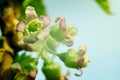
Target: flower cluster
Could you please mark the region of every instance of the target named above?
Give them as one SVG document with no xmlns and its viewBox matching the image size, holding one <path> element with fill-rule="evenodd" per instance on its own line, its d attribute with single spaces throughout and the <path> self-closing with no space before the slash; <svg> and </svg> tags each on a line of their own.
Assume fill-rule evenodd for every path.
<svg viewBox="0 0 120 80">
<path fill-rule="evenodd" d="M 30 63 L 38 63 L 37 62 L 40 56 L 42 56 L 43 61 L 44 59 L 44 64 L 42 68 L 42 70 L 47 80 L 66 80 L 62 78 L 64 77 L 61 74 L 61 69 L 59 64 L 54 62 L 47 54 L 50 53 L 60 58 L 60 60 L 62 60 L 67 67 L 72 68 L 80 69 L 80 70 L 84 67 L 86 67 L 89 61 L 89 57 L 86 54 L 86 47 L 84 46 L 80 46 L 80 49 L 77 51 L 71 48 L 66 52 L 60 53 L 58 54 L 57 50 L 56 52 L 56 48 L 61 44 L 63 44 L 69 47 L 73 45 L 73 38 L 77 33 L 78 32 L 76 28 L 74 26 L 70 25 L 66 25 L 66 21 L 64 17 L 57 17 L 54 25 L 48 28 L 47 28 L 50 24 L 51 21 L 49 17 L 45 16 L 42 16 L 38 17 L 36 13 L 34 8 L 32 6 L 28 6 L 26 9 L 25 14 L 26 12 L 26 20 L 25 22 L 21 21 L 17 24 L 16 32 L 23 34 L 22 35 L 21 39 L 24 45 L 25 44 L 29 45 L 25 47 L 29 47 L 29 49 L 29 50 L 38 52 L 38 55 L 34 61 Z M 78 76 L 79 76 L 83 73 L 81 71 L 81 74 L 74 74 Z M 24 48 L 27 49 L 28 49 L 28 48 Z M 34 64 L 36 65 L 38 64 Z M 33 69 L 32 67 L 31 69 Z"/>
</svg>

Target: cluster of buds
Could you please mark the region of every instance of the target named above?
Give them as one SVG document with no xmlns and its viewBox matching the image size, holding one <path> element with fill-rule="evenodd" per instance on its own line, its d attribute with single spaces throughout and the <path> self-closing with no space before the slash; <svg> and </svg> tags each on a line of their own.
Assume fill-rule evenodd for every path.
<svg viewBox="0 0 120 80">
<path fill-rule="evenodd" d="M 80 47 L 79 51 L 73 50 L 75 49 L 70 49 L 66 52 L 59 54 L 57 53 L 56 48 L 61 44 L 63 44 L 69 47 L 73 45 L 73 38 L 77 33 L 78 32 L 76 28 L 74 26 L 70 25 L 66 25 L 66 21 L 64 17 L 57 17 L 55 21 L 55 23 L 52 27 L 48 28 L 45 28 L 50 25 L 50 18 L 46 16 L 42 16 L 38 17 L 36 13 L 34 8 L 32 6 L 28 6 L 26 9 L 25 14 L 26 12 L 26 22 L 24 22 L 20 21 L 17 26 L 16 30 L 17 32 L 22 34 L 23 35 L 21 41 L 22 39 L 23 44 L 27 44 L 28 45 L 30 50 L 39 52 L 38 53 L 38 55 L 34 62 L 33 63 L 31 62 L 33 64 L 38 61 L 38 60 L 40 56 L 48 53 L 52 53 L 54 55 L 58 56 L 64 63 L 67 67 L 79 69 L 81 70 L 81 68 L 86 67 L 89 61 L 88 55 L 87 57 L 86 55 L 86 48 L 83 46 Z M 61 70 L 60 65 L 54 62 L 50 57 L 46 56 L 46 58 L 44 55 L 43 61 L 44 59 L 44 64 L 42 70 L 47 80 L 65 80 L 61 74 Z M 76 74 L 77 76 L 82 75 L 80 74 Z M 35 64 L 36 66 L 37 64 L 35 63 Z M 24 48 L 27 49 L 29 48 Z M 32 75 L 32 72 L 31 73 Z"/>
</svg>

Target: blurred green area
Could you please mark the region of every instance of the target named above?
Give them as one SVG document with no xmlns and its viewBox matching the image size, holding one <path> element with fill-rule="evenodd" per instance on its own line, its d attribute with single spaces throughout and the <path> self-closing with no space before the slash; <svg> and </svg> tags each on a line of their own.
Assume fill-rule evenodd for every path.
<svg viewBox="0 0 120 80">
<path fill-rule="evenodd" d="M 13 6 L 15 12 L 15 16 L 16 14 L 20 19 L 21 20 L 25 21 L 25 8 L 28 6 L 33 6 L 35 9 L 39 17 L 41 15 L 46 15 L 46 12 L 45 7 L 43 3 L 43 0 L 0 0 L 0 9 L 1 15 L 0 15 L 1 17 L 3 13 L 2 13 L 4 9 L 5 8 L 9 6 L 9 5 Z"/>
</svg>

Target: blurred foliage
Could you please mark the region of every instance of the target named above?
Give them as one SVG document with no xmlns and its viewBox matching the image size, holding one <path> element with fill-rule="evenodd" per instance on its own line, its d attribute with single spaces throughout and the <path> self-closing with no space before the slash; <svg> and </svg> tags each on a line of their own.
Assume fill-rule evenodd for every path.
<svg viewBox="0 0 120 80">
<path fill-rule="evenodd" d="M 107 0 L 95 0 L 100 6 L 107 14 L 111 14 L 109 3 L 109 1 Z"/>
<path fill-rule="evenodd" d="M 6 5 L 7 7 L 7 3 L 11 4 L 14 8 L 15 12 L 16 15 L 20 17 L 21 20 L 25 20 L 25 16 L 26 18 L 25 13 L 25 8 L 28 6 L 33 6 L 35 8 L 38 15 L 38 16 L 42 15 L 46 15 L 46 12 L 45 7 L 43 3 L 43 0 L 0 0 L 0 6 L 1 10 L 0 8 L 1 11 L 0 12 L 2 12 L 2 7 L 3 9 Z M 21 17 L 21 15 L 22 15 L 22 16 Z"/>
</svg>

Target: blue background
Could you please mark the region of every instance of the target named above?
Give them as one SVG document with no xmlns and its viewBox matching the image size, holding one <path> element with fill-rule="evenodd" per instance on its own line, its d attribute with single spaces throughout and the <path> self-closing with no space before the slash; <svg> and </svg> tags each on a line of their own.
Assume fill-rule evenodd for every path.
<svg viewBox="0 0 120 80">
<path fill-rule="evenodd" d="M 87 46 L 87 54 L 90 56 L 91 62 L 90 62 L 88 67 L 84 69 L 83 70 L 84 74 L 80 77 L 78 77 L 74 76 L 74 73 L 79 73 L 77 70 L 71 69 L 71 75 L 69 78 L 69 80 L 119 80 L 120 78 L 120 0 L 109 0 L 111 8 L 113 14 L 111 15 L 109 15 L 105 14 L 95 2 L 94 0 L 44 0 L 46 8 L 47 8 L 47 12 L 50 18 L 53 20 L 57 17 L 55 16 L 63 16 L 66 18 L 67 22 L 67 24 L 71 24 L 75 26 L 78 30 L 79 31 L 77 36 L 75 37 L 74 42 L 73 48 L 78 49 L 79 45 L 84 44 Z M 63 69 L 63 74 L 65 74 L 65 71 L 69 68 L 66 68 L 62 62 L 57 59 L 56 58 L 56 62 L 60 63 Z M 38 75 L 37 79 L 40 80 L 38 79 L 44 80 L 44 77 L 42 73 L 40 72 Z M 68 48 L 65 48 L 63 45 L 58 51 L 64 51 Z M 41 66 L 40 64 L 39 67 Z"/>
</svg>

